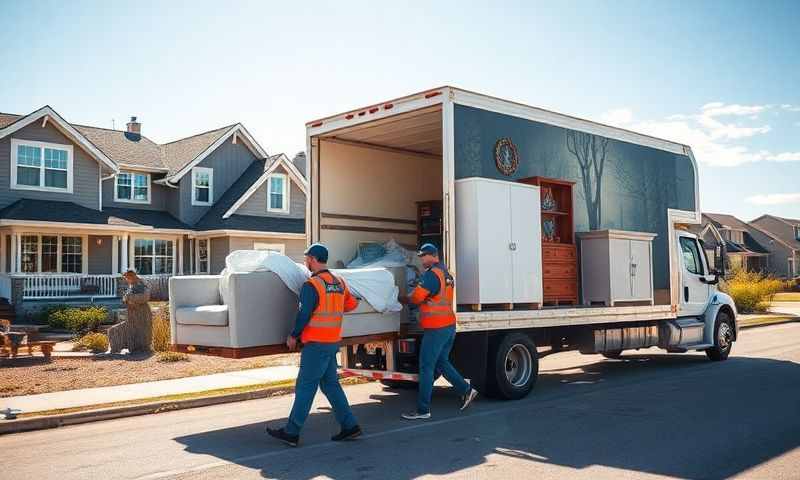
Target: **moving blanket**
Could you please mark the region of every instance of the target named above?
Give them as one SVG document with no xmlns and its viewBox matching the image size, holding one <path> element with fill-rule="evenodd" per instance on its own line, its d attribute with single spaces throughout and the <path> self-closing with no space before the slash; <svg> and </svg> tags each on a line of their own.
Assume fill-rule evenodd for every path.
<svg viewBox="0 0 800 480">
<path fill-rule="evenodd" d="M 231 253 L 226 259 L 226 267 L 223 271 L 220 283 L 220 293 L 224 303 L 227 296 L 229 277 L 229 273 L 245 273 L 259 271 L 273 271 L 293 293 L 298 294 L 303 283 L 310 277 L 310 273 L 306 267 L 293 261 L 287 256 L 274 252 L 251 250 L 239 250 Z M 375 310 L 381 313 L 402 311 L 402 306 L 397 299 L 399 289 L 395 284 L 393 274 L 384 268 L 367 268 L 365 269 L 332 269 L 333 273 L 343 277 L 354 295 L 370 304 Z"/>
</svg>

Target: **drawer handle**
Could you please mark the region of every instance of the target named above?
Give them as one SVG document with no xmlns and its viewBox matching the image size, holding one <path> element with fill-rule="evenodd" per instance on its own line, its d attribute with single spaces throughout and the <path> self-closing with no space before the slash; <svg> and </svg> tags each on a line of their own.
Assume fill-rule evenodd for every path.
<svg viewBox="0 0 800 480">
<path fill-rule="evenodd" d="M 509 249 L 513 251 L 515 251 L 517 248 L 517 246 L 515 242 L 511 242 L 510 244 L 509 242 Z"/>
</svg>

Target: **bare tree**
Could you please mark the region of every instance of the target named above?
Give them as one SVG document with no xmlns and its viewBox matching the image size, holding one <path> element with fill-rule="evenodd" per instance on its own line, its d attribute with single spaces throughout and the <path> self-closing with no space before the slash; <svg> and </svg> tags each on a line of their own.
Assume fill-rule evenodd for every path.
<svg viewBox="0 0 800 480">
<path fill-rule="evenodd" d="M 609 139 L 582 132 L 566 131 L 566 143 L 568 151 L 577 159 L 580 169 L 583 194 L 587 208 L 590 230 L 596 230 L 601 226 L 602 206 L 602 181 L 606 160 Z"/>
</svg>

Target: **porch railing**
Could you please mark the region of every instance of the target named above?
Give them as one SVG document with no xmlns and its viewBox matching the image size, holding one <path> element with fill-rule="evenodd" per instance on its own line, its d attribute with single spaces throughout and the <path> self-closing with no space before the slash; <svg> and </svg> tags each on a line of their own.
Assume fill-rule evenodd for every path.
<svg viewBox="0 0 800 480">
<path fill-rule="evenodd" d="M 48 299 L 63 299 L 77 297 L 112 298 L 117 296 L 117 288 L 119 275 L 115 274 L 87 275 L 51 274 L 43 274 L 39 275 L 20 275 L 24 279 L 23 300 Z"/>
</svg>

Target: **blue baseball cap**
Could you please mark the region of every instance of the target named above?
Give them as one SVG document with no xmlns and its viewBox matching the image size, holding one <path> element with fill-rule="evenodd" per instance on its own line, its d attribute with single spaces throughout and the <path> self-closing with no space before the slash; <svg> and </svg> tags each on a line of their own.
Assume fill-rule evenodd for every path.
<svg viewBox="0 0 800 480">
<path fill-rule="evenodd" d="M 426 255 L 431 255 L 438 256 L 438 250 L 436 246 L 430 243 L 425 243 L 427 244 L 422 245 L 416 255 L 419 257 Z"/>
<path fill-rule="evenodd" d="M 327 247 L 319 243 L 315 243 L 310 246 L 305 250 L 304 255 L 306 256 L 310 256 L 322 263 L 327 263 L 328 257 L 329 255 Z"/>
</svg>

